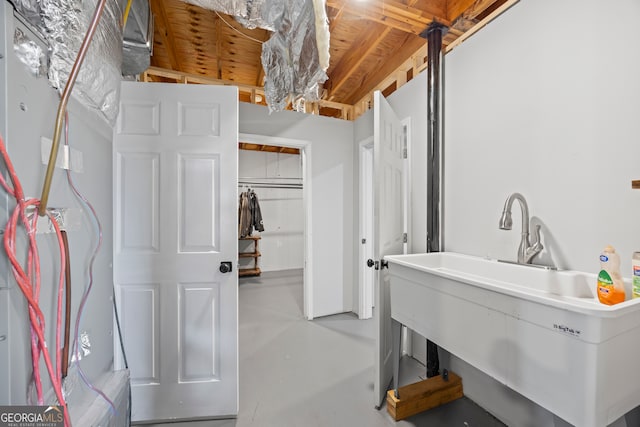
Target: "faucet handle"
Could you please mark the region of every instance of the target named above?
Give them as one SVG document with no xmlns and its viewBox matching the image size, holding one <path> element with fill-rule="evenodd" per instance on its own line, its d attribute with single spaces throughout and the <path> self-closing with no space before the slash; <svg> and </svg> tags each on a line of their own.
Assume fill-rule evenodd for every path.
<svg viewBox="0 0 640 427">
<path fill-rule="evenodd" d="M 530 264 L 532 259 L 544 249 L 543 244 L 542 246 L 540 232 L 541 226 L 537 224 L 534 232 L 535 238 L 533 243 L 529 247 L 525 249 L 524 259 L 524 263 Z"/>
<path fill-rule="evenodd" d="M 541 233 L 540 235 L 541 225 L 537 224 L 535 228 L 534 237 L 534 241 L 531 249 L 535 249 L 537 253 L 538 252 L 542 250 L 543 246 L 541 242 Z"/>
</svg>

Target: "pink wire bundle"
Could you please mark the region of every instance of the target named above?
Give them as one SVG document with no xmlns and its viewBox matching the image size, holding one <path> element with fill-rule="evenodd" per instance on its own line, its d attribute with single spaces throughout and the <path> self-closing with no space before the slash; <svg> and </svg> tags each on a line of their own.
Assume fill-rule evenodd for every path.
<svg viewBox="0 0 640 427">
<path fill-rule="evenodd" d="M 0 135 L 0 152 L 7 167 L 13 188 L 9 186 L 2 174 L 0 174 L 0 184 L 16 201 L 17 205 L 6 226 L 4 238 L 4 246 L 17 284 L 21 290 L 28 304 L 31 333 L 31 350 L 33 366 L 33 375 L 37 392 L 38 404 L 43 405 L 44 401 L 39 365 L 41 356 L 44 360 L 52 385 L 58 400 L 64 411 L 65 426 L 71 427 L 69 415 L 62 391 L 61 364 L 67 362 L 61 360 L 61 330 L 64 287 L 65 259 L 64 246 L 58 222 L 47 212 L 56 233 L 60 250 L 60 274 L 57 303 L 55 359 L 56 363 L 55 370 L 53 365 L 45 337 L 45 320 L 44 315 L 39 305 L 40 285 L 40 264 L 36 238 L 36 226 L 38 217 L 35 210 L 40 204 L 39 199 L 31 199 L 25 200 L 22 187 L 10 159 L 3 140 Z M 19 222 L 23 225 L 28 237 L 28 252 L 26 269 L 18 262 L 16 242 Z M 27 214 L 27 209 L 34 209 L 32 219 Z"/>
</svg>

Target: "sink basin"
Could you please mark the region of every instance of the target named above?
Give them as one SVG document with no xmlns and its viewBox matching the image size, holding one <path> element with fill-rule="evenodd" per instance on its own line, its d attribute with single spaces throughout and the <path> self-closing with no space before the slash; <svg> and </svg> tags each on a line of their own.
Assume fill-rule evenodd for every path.
<svg viewBox="0 0 640 427">
<path fill-rule="evenodd" d="M 448 252 L 436 253 L 386 256 L 389 266 L 391 315 L 396 320 L 435 342 L 452 353 L 572 424 L 587 427 L 600 427 L 609 424 L 640 404 L 640 370 L 636 368 L 640 355 L 640 299 L 631 300 L 612 306 L 603 305 L 596 299 L 596 274 L 568 270 L 558 271 L 501 262 L 489 259 Z"/>
<path fill-rule="evenodd" d="M 455 280 L 486 289 L 576 311 L 588 312 L 593 315 L 606 316 L 617 315 L 627 310 L 626 307 L 636 305 L 639 301 L 628 300 L 621 304 L 613 306 L 603 305 L 598 301 L 596 291 L 596 274 L 570 270 L 558 270 L 530 265 L 524 265 L 449 252 L 389 256 L 385 257 L 390 262 L 440 277 Z M 624 281 L 627 288 L 627 298 L 630 294 L 630 281 Z"/>
</svg>

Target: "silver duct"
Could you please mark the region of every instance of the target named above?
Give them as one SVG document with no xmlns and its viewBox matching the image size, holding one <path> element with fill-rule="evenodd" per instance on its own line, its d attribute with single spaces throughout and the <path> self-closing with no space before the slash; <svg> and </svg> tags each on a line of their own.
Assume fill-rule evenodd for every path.
<svg viewBox="0 0 640 427">
<path fill-rule="evenodd" d="M 273 32 L 271 38 L 263 44 L 261 59 L 265 75 L 265 96 L 270 112 L 283 110 L 289 102 L 296 103 L 303 99 L 312 102 L 320 99 L 320 87 L 327 79 L 326 71 L 329 64 L 329 34 L 324 0 L 182 0 L 188 3 L 234 16 L 237 21 L 247 28 L 259 27 Z"/>
<path fill-rule="evenodd" d="M 114 124 L 118 113 L 119 90 L 121 77 L 122 49 L 123 36 L 121 26 L 125 0 L 109 0 L 106 6 L 75 85 L 74 96 L 84 105 L 90 109 L 99 112 L 110 124 Z M 12 0 L 15 10 L 38 30 L 46 41 L 49 47 L 48 76 L 50 84 L 61 92 L 63 91 L 88 27 L 98 0 Z M 26 55 L 35 55 L 26 49 L 27 44 L 15 41 L 14 50 L 22 62 L 30 59 Z M 33 65 L 30 70 L 34 72 L 37 67 Z"/>
<path fill-rule="evenodd" d="M 122 76 L 134 76 L 143 72 L 149 68 L 150 64 L 150 57 L 153 50 L 154 22 L 149 3 L 149 0 L 133 0 L 131 6 L 124 30 L 123 39 L 123 49 L 122 72 Z"/>
</svg>

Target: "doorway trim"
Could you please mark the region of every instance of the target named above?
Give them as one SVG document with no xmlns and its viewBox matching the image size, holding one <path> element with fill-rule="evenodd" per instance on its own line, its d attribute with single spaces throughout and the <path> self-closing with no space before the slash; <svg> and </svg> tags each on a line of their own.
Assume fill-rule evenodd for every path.
<svg viewBox="0 0 640 427">
<path fill-rule="evenodd" d="M 299 148 L 302 164 L 303 200 L 304 224 L 304 238 L 303 295 L 303 315 L 308 320 L 313 320 L 314 316 L 313 309 L 313 288 L 312 223 L 312 205 L 311 201 L 312 189 L 312 172 L 311 151 L 312 153 L 311 141 L 244 133 L 239 133 L 239 142 L 247 142 L 251 143 L 295 148 Z"/>
<path fill-rule="evenodd" d="M 358 315 L 359 319 L 370 319 L 373 315 L 372 309 L 374 302 L 374 275 L 372 270 L 366 265 L 367 259 L 373 258 L 373 250 L 375 242 L 373 240 L 374 235 L 373 224 L 373 199 L 374 195 L 373 188 L 373 169 L 374 165 L 373 150 L 373 144 L 374 138 L 371 136 L 359 142 L 359 228 L 358 232 L 359 240 L 358 244 L 359 250 L 358 261 L 359 277 L 358 284 L 359 288 L 358 297 Z"/>
</svg>

